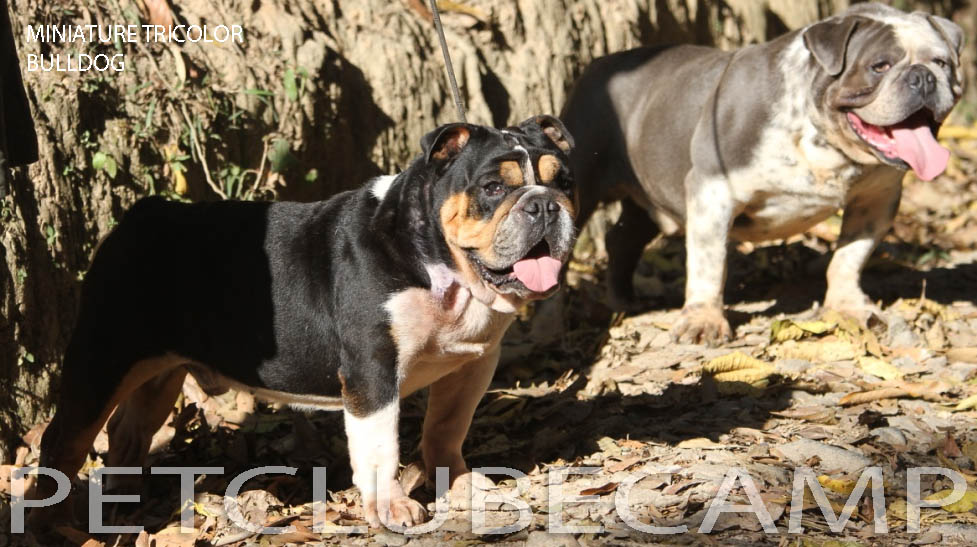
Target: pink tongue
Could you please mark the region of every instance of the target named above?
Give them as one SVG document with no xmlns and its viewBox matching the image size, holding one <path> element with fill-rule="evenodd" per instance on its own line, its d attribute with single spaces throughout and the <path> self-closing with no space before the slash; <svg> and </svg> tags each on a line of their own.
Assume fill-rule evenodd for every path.
<svg viewBox="0 0 977 547">
<path fill-rule="evenodd" d="M 930 181 L 943 172 L 947 166 L 950 152 L 936 141 L 929 127 L 925 123 L 915 127 L 907 127 L 897 126 L 890 129 L 895 142 L 896 152 L 901 159 L 908 163 L 919 178 L 925 181 Z"/>
<path fill-rule="evenodd" d="M 520 260 L 513 265 L 514 274 L 526 287 L 535 292 L 544 292 L 558 284 L 558 278 L 562 263 L 558 260 L 551 257 L 544 256 L 539 258 L 525 258 Z"/>
</svg>

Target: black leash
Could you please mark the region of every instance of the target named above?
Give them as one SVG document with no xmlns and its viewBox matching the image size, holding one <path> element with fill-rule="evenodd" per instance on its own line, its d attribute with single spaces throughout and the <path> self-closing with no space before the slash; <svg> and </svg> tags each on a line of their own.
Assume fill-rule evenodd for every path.
<svg viewBox="0 0 977 547">
<path fill-rule="evenodd" d="M 437 0 L 430 0 L 430 4 L 433 17 L 440 43 L 451 90 L 460 121 L 467 123 L 466 115 L 464 107 L 459 91 L 449 53 L 437 4 Z"/>
</svg>

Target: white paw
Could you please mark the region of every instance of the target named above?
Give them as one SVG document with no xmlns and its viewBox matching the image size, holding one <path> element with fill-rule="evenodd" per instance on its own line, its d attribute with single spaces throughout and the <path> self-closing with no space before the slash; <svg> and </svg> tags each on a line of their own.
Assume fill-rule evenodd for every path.
<svg viewBox="0 0 977 547">
<path fill-rule="evenodd" d="M 879 307 L 869 300 L 867 296 L 860 292 L 858 293 L 833 294 L 829 293 L 825 300 L 824 308 L 852 318 L 865 326 L 873 315 L 881 317 L 882 311 Z"/>
<path fill-rule="evenodd" d="M 696 344 L 700 343 L 712 346 L 716 346 L 731 339 L 732 333 L 730 326 L 720 307 L 710 306 L 699 304 L 694 304 L 683 307 L 679 321 L 673 327 L 671 332 L 673 340 L 685 344 Z"/>
<path fill-rule="evenodd" d="M 383 525 L 387 527 L 409 527 L 422 523 L 426 518 L 427 514 L 423 504 L 403 494 L 385 499 L 367 499 L 364 504 L 365 519 L 371 527 L 377 528 Z"/>
</svg>

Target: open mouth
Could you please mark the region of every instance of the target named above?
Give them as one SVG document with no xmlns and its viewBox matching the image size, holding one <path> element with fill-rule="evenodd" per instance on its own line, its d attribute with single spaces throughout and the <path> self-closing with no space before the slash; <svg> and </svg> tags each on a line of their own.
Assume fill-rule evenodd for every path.
<svg viewBox="0 0 977 547">
<path fill-rule="evenodd" d="M 878 157 L 889 164 L 905 169 L 910 167 L 921 180 L 929 181 L 941 174 L 947 168 L 950 152 L 936 141 L 936 135 L 940 126 L 928 108 L 922 108 L 899 123 L 888 126 L 876 126 L 864 121 L 851 111 L 846 113 L 848 121 L 857 135 L 874 150 Z"/>
<path fill-rule="evenodd" d="M 559 284 L 559 274 L 563 262 L 551 256 L 551 249 L 545 238 L 531 248 L 525 256 L 506 268 L 498 269 L 490 268 L 478 259 L 474 252 L 469 253 L 470 260 L 475 266 L 482 278 L 497 287 L 501 287 L 520 283 L 533 292 L 542 293 L 547 291 Z"/>
</svg>

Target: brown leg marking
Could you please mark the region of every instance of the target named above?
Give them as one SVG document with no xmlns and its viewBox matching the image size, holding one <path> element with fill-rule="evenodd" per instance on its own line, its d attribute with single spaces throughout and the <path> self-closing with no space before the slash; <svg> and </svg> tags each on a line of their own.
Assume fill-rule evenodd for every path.
<svg viewBox="0 0 977 547">
<path fill-rule="evenodd" d="M 166 421 L 181 390 L 187 373 L 186 369 L 181 367 L 156 376 L 134 390 L 130 396 L 119 405 L 108 422 L 109 450 L 105 464 L 110 467 L 121 466 L 143 466 L 148 455 L 153 436 Z M 111 482 L 107 489 L 118 490 L 120 486 L 139 485 L 141 476 L 135 475 L 110 475 Z"/>
<path fill-rule="evenodd" d="M 141 361 L 133 365 L 108 398 L 101 398 L 96 390 L 86 389 L 84 385 L 69 381 L 65 382 L 56 412 L 42 439 L 40 466 L 56 469 L 72 480 L 81 468 L 96 437 L 116 406 L 127 398 L 141 386 L 156 376 L 178 367 L 181 361 L 172 357 L 161 357 Z M 41 475 L 34 489 L 29 495 L 31 499 L 40 499 L 52 496 L 56 490 L 56 484 L 53 479 Z M 34 511 L 31 516 L 32 520 L 49 520 L 43 511 Z M 61 514 L 66 510 L 66 504 L 62 503 L 46 508 Z"/>
<path fill-rule="evenodd" d="M 423 426 L 422 443 L 422 452 L 427 475 L 431 481 L 435 478 L 436 467 L 448 467 L 452 484 L 458 477 L 470 473 L 462 454 L 461 449 L 477 406 L 488 387 L 494 374 L 498 361 L 500 350 L 498 346 L 477 360 L 469 363 L 452 373 L 441 378 L 430 386 L 427 410 Z"/>
</svg>

